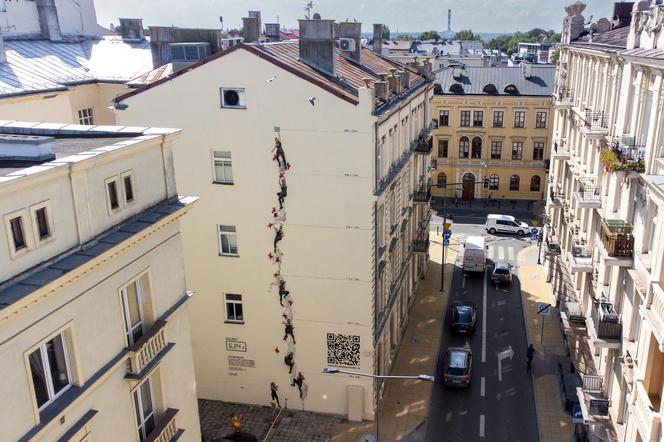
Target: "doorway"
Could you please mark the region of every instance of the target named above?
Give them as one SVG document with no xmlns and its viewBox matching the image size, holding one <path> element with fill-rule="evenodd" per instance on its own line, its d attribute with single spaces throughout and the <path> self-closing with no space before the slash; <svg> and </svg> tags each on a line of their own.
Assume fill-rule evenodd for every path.
<svg viewBox="0 0 664 442">
<path fill-rule="evenodd" d="M 475 176 L 471 173 L 466 173 L 463 177 L 463 189 L 462 200 L 470 200 L 474 199 L 475 181 Z"/>
</svg>

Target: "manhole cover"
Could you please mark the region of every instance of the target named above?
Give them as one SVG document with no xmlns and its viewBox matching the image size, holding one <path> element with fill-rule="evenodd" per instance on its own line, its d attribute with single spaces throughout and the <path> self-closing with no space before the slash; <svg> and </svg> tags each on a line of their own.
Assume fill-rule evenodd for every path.
<svg viewBox="0 0 664 442">
<path fill-rule="evenodd" d="M 376 442 L 376 435 L 373 433 L 363 433 L 358 440 L 358 442 Z"/>
<path fill-rule="evenodd" d="M 415 335 L 411 337 L 411 341 L 412 343 L 416 343 L 420 342 L 420 337 L 416 335 Z"/>
</svg>

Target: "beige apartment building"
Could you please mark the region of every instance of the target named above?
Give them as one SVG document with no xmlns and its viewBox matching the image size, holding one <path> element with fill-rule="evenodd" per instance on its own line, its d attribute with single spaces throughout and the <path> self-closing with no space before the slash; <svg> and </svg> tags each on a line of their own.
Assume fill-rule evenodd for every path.
<svg viewBox="0 0 664 442">
<path fill-rule="evenodd" d="M 201 441 L 187 304 L 192 294 L 186 290 L 179 220 L 190 210 L 196 198 L 178 196 L 173 171 L 173 143 L 180 131 L 176 130 L 1 121 L 0 126 L 0 308 L 0 366 L 3 404 L 0 419 L 3 440 L 84 441 Z"/>
<path fill-rule="evenodd" d="M 553 106 L 551 97 L 556 67 L 524 64 L 519 67 L 471 67 L 458 64 L 439 71 L 436 77 L 435 93 L 432 105 L 432 115 L 437 116 L 439 126 L 433 133 L 435 167 L 432 169 L 433 195 L 471 200 L 477 198 L 509 201 L 515 199 L 542 200 L 544 196 L 549 167 L 549 148 L 551 141 Z M 459 183 L 448 188 L 447 183 Z"/>
<path fill-rule="evenodd" d="M 642 1 L 635 3 L 616 3 L 612 20 L 600 19 L 585 30 L 584 4 L 577 3 L 566 8 L 555 96 L 554 139 L 552 145 L 552 173 L 547 202 L 550 225 L 547 232 L 548 253 L 547 269 L 553 277 L 561 264 L 572 277 L 566 298 L 559 299 L 565 332 L 569 336 L 583 336 L 571 350 L 574 356 L 587 347 L 590 354 L 579 368 L 584 385 L 577 389 L 582 413 L 582 423 L 592 436 L 603 440 L 662 441 L 661 401 L 664 388 L 664 262 L 662 210 L 664 202 L 662 83 L 664 76 L 661 24 L 664 18 L 664 6 Z"/>
<path fill-rule="evenodd" d="M 201 196 L 201 204 L 182 222 L 188 288 L 198 293 L 192 301 L 194 354 L 198 394 L 201 398 L 270 405 L 270 382 L 278 384 L 281 404 L 293 408 L 343 414 L 354 420 L 374 418 L 375 390 L 371 379 L 321 372 L 325 366 L 378 374 L 389 374 L 408 320 L 408 311 L 428 262 L 430 115 L 431 86 L 428 63 L 409 68 L 361 48 L 361 24 L 328 20 L 300 20 L 300 40 L 256 44 L 259 35 L 246 26 L 245 43 L 214 55 L 184 71 L 117 98 L 117 119 L 124 124 L 158 124 L 184 128 L 175 153 L 175 170 L 180 190 Z"/>
</svg>

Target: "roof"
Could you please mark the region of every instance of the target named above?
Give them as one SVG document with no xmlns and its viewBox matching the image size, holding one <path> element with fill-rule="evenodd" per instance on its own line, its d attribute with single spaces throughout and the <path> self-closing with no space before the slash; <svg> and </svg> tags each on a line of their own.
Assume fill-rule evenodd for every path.
<svg viewBox="0 0 664 442">
<path fill-rule="evenodd" d="M 634 48 L 626 50 L 618 52 L 622 56 L 626 56 L 639 57 L 660 60 L 664 60 L 664 50 L 660 49 L 650 49 Z"/>
<path fill-rule="evenodd" d="M 600 33 L 591 34 L 587 33 L 581 36 L 577 39 L 571 42 L 571 46 L 605 49 L 626 49 L 627 45 L 627 40 L 630 28 L 629 26 L 625 26 Z"/>
<path fill-rule="evenodd" d="M 249 44 L 240 43 L 226 50 L 214 54 L 201 61 L 190 66 L 186 69 L 174 73 L 116 98 L 115 102 L 119 102 L 178 77 L 237 50 L 246 50 L 312 83 L 353 104 L 358 104 L 359 87 L 364 87 L 364 78 L 368 78 L 374 81 L 380 80 L 379 73 L 388 73 L 391 68 L 403 69 L 409 72 L 411 89 L 426 83 L 426 78 L 397 61 L 377 55 L 373 51 L 361 48 L 360 64 L 346 57 L 337 49 L 336 54 L 336 73 L 338 78 L 334 78 L 313 68 L 301 60 L 299 54 L 299 41 L 283 41 L 271 43 Z"/>
<path fill-rule="evenodd" d="M 53 42 L 46 40 L 8 40 L 4 43 L 8 62 L 0 64 L 0 97 L 35 92 L 62 89 L 69 85 L 85 82 L 125 82 L 146 72 L 152 70 L 152 59 L 149 41 L 133 42 L 125 42 L 118 36 L 107 36 L 99 39 L 85 40 L 78 42 Z"/>
<path fill-rule="evenodd" d="M 174 72 L 173 65 L 172 63 L 167 63 L 157 68 L 147 72 L 129 81 L 128 85 L 132 87 L 138 87 L 158 81 L 162 79 L 166 79 L 170 77 Z"/>
<path fill-rule="evenodd" d="M 442 95 L 491 95 L 484 91 L 486 85 L 494 85 L 496 90 L 492 95 L 509 96 L 552 96 L 555 76 L 555 65 L 532 65 L 532 73 L 530 77 L 525 77 L 521 67 L 465 67 L 461 76 L 457 78 L 453 78 L 454 68 L 446 68 L 438 72 L 436 82 L 443 89 L 436 93 Z M 508 85 L 514 85 L 519 93 L 506 93 L 504 88 Z M 461 87 L 463 91 L 455 93 L 449 90 L 454 84 L 456 88 Z"/>
</svg>

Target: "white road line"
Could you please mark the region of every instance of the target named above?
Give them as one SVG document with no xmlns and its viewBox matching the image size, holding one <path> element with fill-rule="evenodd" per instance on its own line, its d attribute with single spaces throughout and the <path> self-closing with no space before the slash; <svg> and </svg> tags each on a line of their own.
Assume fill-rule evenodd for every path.
<svg viewBox="0 0 664 442">
<path fill-rule="evenodd" d="M 494 260 L 495 257 L 496 247 L 497 246 L 493 245 L 489 247 L 489 252 L 488 254 L 490 259 L 493 260 Z"/>
<path fill-rule="evenodd" d="M 479 428 L 479 437 L 483 438 L 485 435 L 485 428 L 484 430 L 485 424 L 485 415 L 483 414 L 480 415 Z"/>
<path fill-rule="evenodd" d="M 498 251 L 499 260 L 502 261 L 505 259 L 505 249 L 502 247 L 500 247 Z"/>
<path fill-rule="evenodd" d="M 515 259 L 514 249 L 511 247 L 509 248 L 508 249 L 508 256 L 509 262 L 513 262 Z"/>
<path fill-rule="evenodd" d="M 486 363 L 486 340 L 487 318 L 487 276 L 486 272 L 484 276 L 483 293 L 483 297 L 482 320 L 482 353 L 481 357 L 482 363 Z"/>
<path fill-rule="evenodd" d="M 465 289 L 466 285 L 466 278 L 464 274 L 462 277 L 462 288 Z"/>
<path fill-rule="evenodd" d="M 486 381 L 485 377 L 481 377 L 481 385 L 480 396 L 483 397 L 485 396 L 485 381 Z"/>
</svg>

